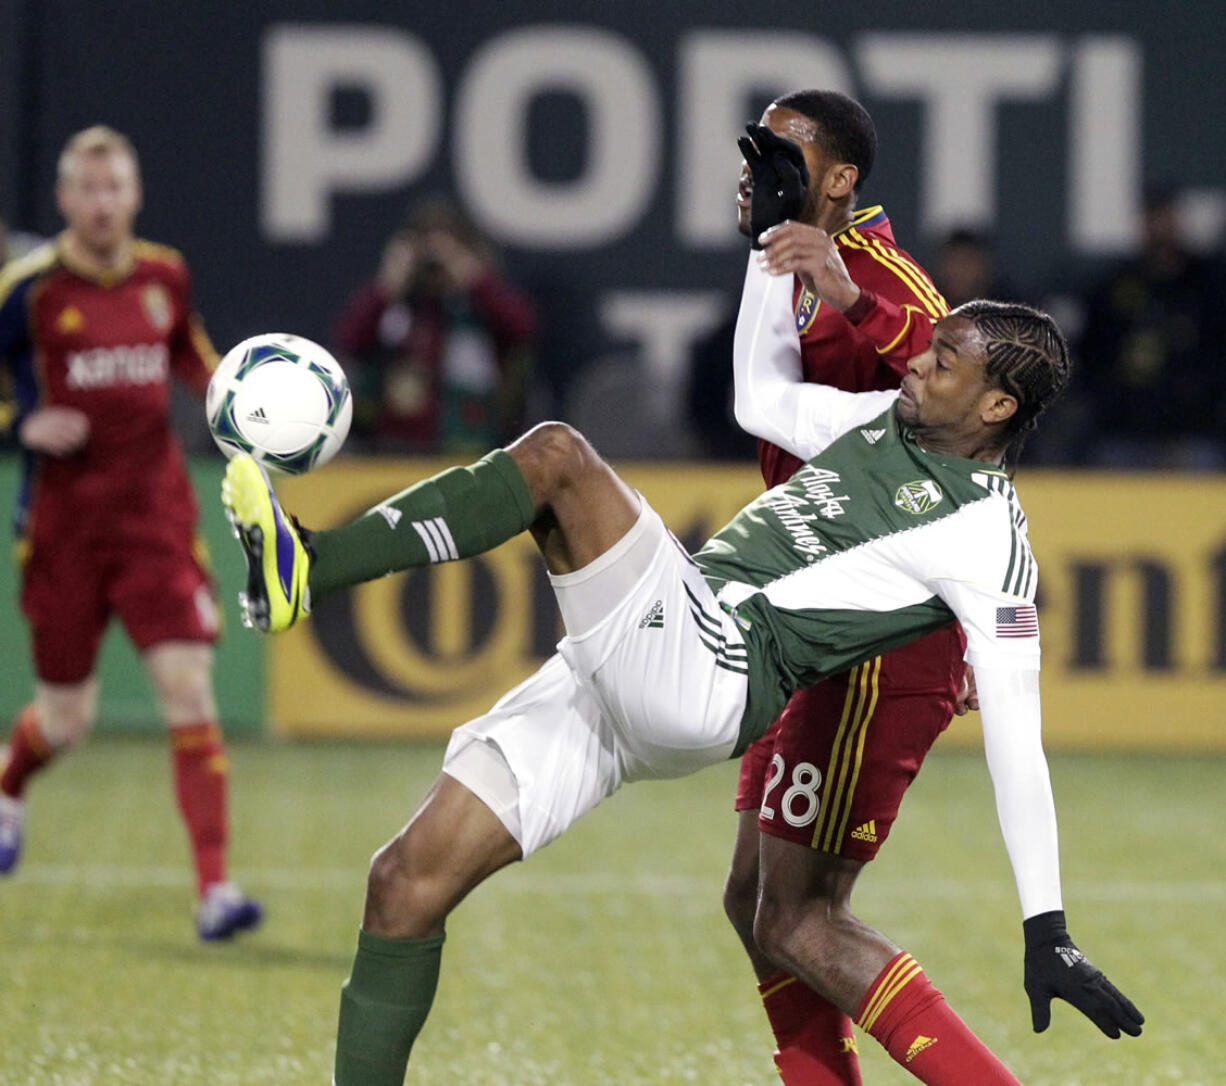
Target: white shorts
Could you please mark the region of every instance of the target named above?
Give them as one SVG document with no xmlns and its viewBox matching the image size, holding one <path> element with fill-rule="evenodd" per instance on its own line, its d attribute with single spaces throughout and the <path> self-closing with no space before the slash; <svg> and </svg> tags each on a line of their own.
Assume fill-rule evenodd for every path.
<svg viewBox="0 0 1226 1086">
<path fill-rule="evenodd" d="M 498 702 L 489 713 L 457 728 L 446 751 L 443 769 L 482 799 L 506 825 L 527 856 L 550 842 L 623 783 L 640 779 L 684 776 L 731 757 L 736 747 L 747 694 L 746 653 L 740 633 L 730 616 L 719 609 L 700 572 L 646 501 L 634 526 L 615 546 L 582 570 L 550 579 L 567 602 L 563 613 L 602 615 L 589 630 L 569 629 L 555 656 Z M 496 762 L 489 758 L 491 748 L 501 756 Z"/>
</svg>

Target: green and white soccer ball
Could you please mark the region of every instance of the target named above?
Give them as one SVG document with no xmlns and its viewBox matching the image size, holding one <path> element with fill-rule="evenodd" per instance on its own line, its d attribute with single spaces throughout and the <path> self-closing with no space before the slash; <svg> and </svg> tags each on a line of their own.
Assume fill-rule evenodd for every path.
<svg viewBox="0 0 1226 1086">
<path fill-rule="evenodd" d="M 352 418 L 352 397 L 346 376 L 338 362 L 327 350 L 309 339 L 288 333 L 268 333 L 245 339 L 226 353 L 212 377 L 206 395 L 206 413 L 212 437 L 227 459 L 245 451 L 269 469 L 290 474 L 300 474 L 327 463 L 340 449 L 347 436 Z"/>
</svg>

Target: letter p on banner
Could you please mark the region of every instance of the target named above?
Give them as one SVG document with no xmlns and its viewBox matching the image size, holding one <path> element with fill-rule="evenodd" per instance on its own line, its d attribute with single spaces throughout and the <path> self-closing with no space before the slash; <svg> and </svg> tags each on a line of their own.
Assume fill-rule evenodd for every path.
<svg viewBox="0 0 1226 1086">
<path fill-rule="evenodd" d="M 327 235 L 330 224 L 330 197 L 334 192 L 383 190 L 405 183 L 425 170 L 437 144 L 441 106 L 440 75 L 432 53 L 418 38 L 388 27 L 330 27 L 277 24 L 266 30 L 262 51 L 261 228 L 272 241 L 304 243 L 319 241 Z M 332 96 L 340 89 L 359 92 L 369 99 L 369 123 L 355 128 L 334 128 L 331 117 Z"/>
</svg>

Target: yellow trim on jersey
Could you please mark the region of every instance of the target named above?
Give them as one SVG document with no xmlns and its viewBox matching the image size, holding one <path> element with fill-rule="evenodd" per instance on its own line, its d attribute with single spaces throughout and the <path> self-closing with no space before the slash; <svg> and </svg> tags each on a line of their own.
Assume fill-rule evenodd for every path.
<svg viewBox="0 0 1226 1086">
<path fill-rule="evenodd" d="M 912 979 L 922 971 L 918 963 L 908 954 L 904 953 L 895 962 L 879 982 L 873 995 L 856 1025 L 869 1032 L 881 1014 L 892 1000 Z"/>
<path fill-rule="evenodd" d="M 884 212 L 883 205 L 876 205 L 854 212 L 851 221 L 831 234 L 831 238 L 836 238 L 848 231 L 859 226 L 866 221 Z"/>
<path fill-rule="evenodd" d="M 19 283 L 36 276 L 54 265 L 58 257 L 56 246 L 50 242 L 36 248 L 4 265 L 0 270 L 0 305 L 4 304 L 13 290 Z"/>
<path fill-rule="evenodd" d="M 876 349 L 878 353 L 883 355 L 888 353 L 907 335 L 912 323 L 913 316 L 920 312 L 917 306 L 903 305 L 901 308 L 906 315 L 906 319 L 903 328 L 895 338 L 888 345 Z M 923 319 L 928 319 L 925 314 Z"/>
<path fill-rule="evenodd" d="M 133 253 L 138 258 L 155 260 L 170 264 L 185 265 L 185 259 L 180 251 L 170 246 L 136 237 L 133 241 Z"/>
<path fill-rule="evenodd" d="M 862 764 L 864 747 L 868 726 L 874 714 L 879 694 L 879 680 L 882 658 L 878 656 L 853 668 L 850 673 L 843 712 L 833 746 L 830 763 L 827 767 L 825 797 L 812 837 L 812 847 L 832 853 L 841 845 L 848 826 L 855 789 Z"/>
<path fill-rule="evenodd" d="M 939 319 L 948 312 L 948 306 L 943 297 L 917 265 L 901 256 L 897 250 L 885 245 L 878 239 L 868 237 L 851 227 L 841 239 L 842 243 L 850 248 L 862 251 L 890 270 L 910 287 L 911 291 L 932 317 Z"/>
</svg>

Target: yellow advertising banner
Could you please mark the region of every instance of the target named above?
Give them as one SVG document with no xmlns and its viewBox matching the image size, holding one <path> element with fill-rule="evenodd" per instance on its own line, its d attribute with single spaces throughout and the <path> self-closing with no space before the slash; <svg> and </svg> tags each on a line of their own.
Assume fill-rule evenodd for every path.
<svg viewBox="0 0 1226 1086">
<path fill-rule="evenodd" d="M 1174 474 L 1023 473 L 1017 481 L 1040 566 L 1045 734 L 1051 749 L 1125 748 L 1143 750 L 1226 749 L 1226 481 Z M 545 660 L 561 634 L 552 593 L 531 539 L 525 535 L 480 558 L 391 576 L 320 601 L 311 620 L 268 641 L 269 717 L 278 732 L 298 736 L 374 736 L 439 737 L 486 709 Z M 752 468 L 634 462 L 619 467 L 688 546 L 699 545 L 759 491 L 759 478 Z M 419 460 L 346 461 L 278 485 L 285 505 L 310 526 L 341 524 L 445 464 Z M 977 743 L 977 720 L 973 715 L 954 724 L 943 743 Z"/>
</svg>

